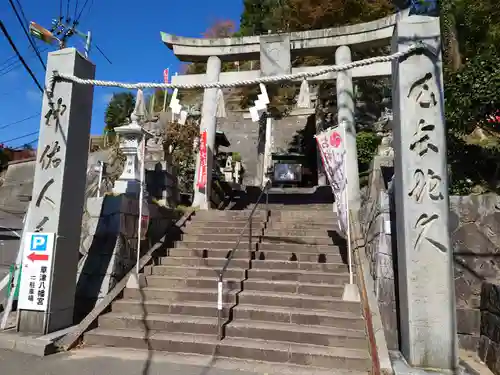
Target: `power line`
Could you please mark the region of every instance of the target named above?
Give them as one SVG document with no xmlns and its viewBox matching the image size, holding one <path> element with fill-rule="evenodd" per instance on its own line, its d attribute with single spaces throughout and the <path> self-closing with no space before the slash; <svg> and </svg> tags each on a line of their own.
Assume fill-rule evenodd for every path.
<svg viewBox="0 0 500 375">
<path fill-rule="evenodd" d="M 68 22 L 69 18 L 69 14 L 70 4 L 70 0 L 67 0 L 66 7 L 66 19 Z"/>
<path fill-rule="evenodd" d="M 5 65 L 12 62 L 12 60 L 15 60 L 16 63 L 19 63 L 18 58 L 15 54 L 3 61 L 5 62 L 0 63 L 0 66 Z M 30 49 L 27 51 L 28 56 L 29 54 L 30 56 L 29 58 L 33 57 L 32 55 L 33 53 L 32 48 L 28 48 Z M 46 51 L 50 48 L 46 47 L 44 47 L 38 51 L 42 52 L 41 53 Z"/>
<path fill-rule="evenodd" d="M 16 2 L 20 10 L 22 18 L 23 18 L 24 22 L 24 26 L 27 30 L 29 27 L 29 23 L 23 9 L 22 3 L 21 5 L 20 0 L 16 0 Z"/>
<path fill-rule="evenodd" d="M 33 135 L 38 134 L 38 129 L 37 131 L 27 134 L 14 138 L 8 140 L 0 141 L 1 144 L 4 144 L 13 141 L 28 137 Z"/>
<path fill-rule="evenodd" d="M 33 72 L 27 64 L 23 57 L 20 54 L 10 35 L 4 25 L 2 21 L 0 19 L 0 28 L 8 40 L 9 43 L 25 68 L 30 75 L 34 82 L 43 94 L 44 91 L 41 85 L 38 81 L 36 77 Z"/>
<path fill-rule="evenodd" d="M 99 47 L 98 45 L 94 44 L 95 47 L 106 60 L 111 64 L 113 63 L 110 60 Z"/>
<path fill-rule="evenodd" d="M 24 25 L 22 20 L 12 0 L 8 0 L 19 22 L 20 23 L 24 33 L 28 40 L 31 46 L 34 50 L 38 58 L 44 69 L 45 70 L 46 70 L 46 66 L 37 48 L 29 34 L 28 35 L 27 29 Z M 19 0 L 15 0 L 18 2 L 20 8 L 23 15 L 24 17 L 24 12 L 22 8 L 22 6 L 19 2 Z"/>
<path fill-rule="evenodd" d="M 89 1 L 90 0 L 86 0 L 78 15 L 78 16 L 74 21 L 75 25 L 79 21 L 85 8 Z"/>
<path fill-rule="evenodd" d="M 21 62 L 18 60 L 14 61 L 13 61 L 9 64 L 3 67 L 4 68 L 0 67 L 0 77 L 5 75 L 16 69 L 17 69 L 22 66 Z M 45 51 L 49 48 L 45 48 L 40 51 L 43 52 Z M 31 56 L 26 59 L 28 60 L 34 56 Z M 15 58 L 17 58 L 17 56 L 12 56 Z"/>
<path fill-rule="evenodd" d="M 40 113 L 37 113 L 37 114 L 30 116 L 21 120 L 20 120 L 0 126 L 0 130 L 26 121 L 36 117 L 40 116 Z"/>
<path fill-rule="evenodd" d="M 23 149 L 25 145 L 30 145 L 38 141 L 39 138 L 38 137 L 33 140 L 29 142 L 25 142 L 23 145 L 15 147 L 14 150 L 16 150 Z"/>
</svg>

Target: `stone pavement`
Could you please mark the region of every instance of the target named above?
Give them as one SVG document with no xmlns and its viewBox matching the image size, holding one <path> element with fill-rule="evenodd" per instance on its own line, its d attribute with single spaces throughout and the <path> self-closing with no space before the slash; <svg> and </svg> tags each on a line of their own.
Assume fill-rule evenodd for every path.
<svg viewBox="0 0 500 375">
<path fill-rule="evenodd" d="M 48 356 L 43 358 L 7 350 L 0 350 L 0 375 L 7 375 L 161 375 L 267 375 L 276 374 L 299 375 L 349 375 L 349 371 L 316 371 L 301 367 L 292 368 L 273 364 L 272 367 L 263 363 L 234 360 L 218 360 L 214 363 L 209 356 L 191 356 L 175 355 L 155 352 L 149 359 L 147 351 L 109 348 L 97 348 L 80 348 L 67 353 L 60 353 Z"/>
</svg>

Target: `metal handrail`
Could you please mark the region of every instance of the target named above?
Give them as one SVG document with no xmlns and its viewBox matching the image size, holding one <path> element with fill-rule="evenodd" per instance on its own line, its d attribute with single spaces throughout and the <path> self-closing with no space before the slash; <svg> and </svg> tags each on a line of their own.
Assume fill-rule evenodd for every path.
<svg viewBox="0 0 500 375">
<path fill-rule="evenodd" d="M 222 318 L 223 300 L 223 284 L 224 274 L 227 269 L 237 250 L 244 234 L 245 230 L 249 227 L 249 246 L 248 250 L 252 252 L 252 237 L 253 233 L 252 226 L 252 219 L 255 212 L 260 203 L 262 197 L 266 192 L 266 223 L 269 218 L 269 211 L 268 207 L 269 203 L 269 197 L 268 190 L 271 185 L 270 180 L 267 180 L 249 216 L 245 225 L 242 229 L 239 235 L 235 245 L 229 255 L 224 265 L 220 271 L 218 276 L 218 280 L 217 307 L 217 315 L 218 335 L 218 339 L 222 341 L 222 326 L 221 322 Z"/>
</svg>

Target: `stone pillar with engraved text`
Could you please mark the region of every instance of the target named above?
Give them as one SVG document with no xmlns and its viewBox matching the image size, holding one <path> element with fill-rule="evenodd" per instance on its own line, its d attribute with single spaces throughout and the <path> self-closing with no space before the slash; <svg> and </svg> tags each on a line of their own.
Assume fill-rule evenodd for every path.
<svg viewBox="0 0 500 375">
<path fill-rule="evenodd" d="M 439 17 L 411 16 L 396 24 L 391 52 L 403 51 L 420 40 L 432 50 L 393 61 L 393 83 L 395 174 L 395 192 L 399 282 L 401 350 L 410 365 L 418 367 L 451 370 L 457 367 L 457 353 L 453 263 L 453 251 L 450 245 L 448 226 L 449 209 L 447 175 L 446 130 L 445 124 L 440 29 Z"/>
<path fill-rule="evenodd" d="M 73 316 L 83 210 L 85 198 L 86 176 L 94 86 L 76 84 L 65 82 L 56 82 L 51 96 L 44 94 L 32 197 L 33 196 L 23 232 L 42 232 L 55 233 L 56 237 L 53 253 L 51 283 L 45 298 L 48 298 L 47 311 L 19 310 L 17 330 L 24 333 L 44 334 L 69 327 L 73 324 Z M 47 75 L 46 84 L 49 88 L 49 79 L 55 71 L 73 75 L 85 79 L 95 79 L 95 66 L 78 53 L 73 47 L 49 53 L 47 64 Z"/>
</svg>

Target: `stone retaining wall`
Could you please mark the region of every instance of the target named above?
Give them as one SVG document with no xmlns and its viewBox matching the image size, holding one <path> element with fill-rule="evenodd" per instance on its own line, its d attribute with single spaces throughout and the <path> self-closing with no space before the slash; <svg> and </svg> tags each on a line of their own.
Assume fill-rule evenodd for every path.
<svg viewBox="0 0 500 375">
<path fill-rule="evenodd" d="M 483 303 L 480 290 L 487 281 L 500 283 L 500 265 L 498 261 L 500 253 L 500 197 L 493 194 L 484 194 L 479 196 L 450 196 L 450 229 L 451 243 L 454 252 L 457 313 L 457 328 L 460 348 L 468 350 L 476 351 L 480 342 L 481 326 L 481 314 L 480 307 Z M 390 233 L 395 233 L 395 210 L 387 190 L 387 179 L 382 172 L 383 166 L 390 167 L 390 157 L 375 157 L 369 185 L 365 192 L 362 213 L 364 235 L 366 243 L 366 255 L 372 263 L 371 271 L 375 286 L 385 332 L 389 349 L 398 349 L 397 273 L 397 263 L 396 238 L 387 233 L 388 228 L 382 223 L 390 218 Z"/>
<path fill-rule="evenodd" d="M 478 348 L 478 353 L 479 357 L 490 369 L 494 374 L 499 375 L 500 373 L 500 284 L 484 282 L 482 286 L 481 299 L 481 327 L 480 338 Z"/>
<path fill-rule="evenodd" d="M 87 199 L 85 210 L 87 215 L 82 224 L 81 252 L 82 256 L 79 265 L 76 297 L 75 320 L 78 321 L 86 315 L 123 277 L 136 264 L 137 254 L 137 231 L 139 203 L 138 199 L 121 196 L 108 195 L 104 197 Z M 178 212 L 153 204 L 149 204 L 150 220 L 146 241 L 143 241 L 141 248 L 141 256 L 149 249 L 150 245 L 159 241 L 180 216 Z"/>
</svg>

